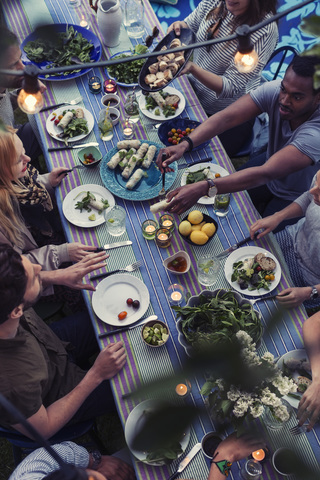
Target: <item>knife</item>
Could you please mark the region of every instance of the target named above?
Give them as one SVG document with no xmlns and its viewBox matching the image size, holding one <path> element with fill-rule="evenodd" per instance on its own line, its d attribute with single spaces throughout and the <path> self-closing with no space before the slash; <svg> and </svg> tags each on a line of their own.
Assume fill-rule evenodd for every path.
<svg viewBox="0 0 320 480">
<path fill-rule="evenodd" d="M 77 145 L 66 145 L 59 147 L 52 147 L 48 148 L 48 150 L 49 152 L 65 150 L 70 149 L 76 149 L 93 146 L 97 146 L 99 145 L 98 142 L 88 142 L 90 143 L 86 143 Z"/>
<path fill-rule="evenodd" d="M 178 170 L 190 167 L 197 164 L 202 163 L 212 162 L 212 158 L 210 157 L 205 159 L 204 159 L 188 163 L 180 164 L 178 166 Z"/>
<path fill-rule="evenodd" d="M 249 236 L 235 244 L 230 247 L 217 255 L 216 254 L 216 258 L 220 258 L 225 256 L 234 251 L 241 246 L 246 243 L 250 241 L 252 241 L 251 237 Z M 254 238 L 261 232 L 257 231 L 254 235 Z"/>
<path fill-rule="evenodd" d="M 133 329 L 144 324 L 149 321 L 153 321 L 158 319 L 157 315 L 152 315 L 141 319 L 136 323 L 132 325 L 126 326 L 121 328 L 113 329 L 114 330 L 108 332 L 104 332 L 98 335 L 99 339 L 118 333 L 129 330 Z"/>
<path fill-rule="evenodd" d="M 170 476 L 169 480 L 173 480 L 174 479 L 181 473 L 190 462 L 194 456 L 198 453 L 201 448 L 201 443 L 197 443 L 186 456 L 179 464 L 177 471 Z"/>
<path fill-rule="evenodd" d="M 132 241 L 128 240 L 127 241 L 123 241 L 109 244 L 105 244 L 103 248 L 105 250 L 121 247 L 125 246 L 132 245 Z"/>
<path fill-rule="evenodd" d="M 75 166 L 74 166 L 71 168 L 63 171 L 58 174 L 58 176 L 62 175 L 62 174 L 71 172 L 75 169 L 87 168 L 86 167 L 85 165 L 77 165 Z"/>
</svg>

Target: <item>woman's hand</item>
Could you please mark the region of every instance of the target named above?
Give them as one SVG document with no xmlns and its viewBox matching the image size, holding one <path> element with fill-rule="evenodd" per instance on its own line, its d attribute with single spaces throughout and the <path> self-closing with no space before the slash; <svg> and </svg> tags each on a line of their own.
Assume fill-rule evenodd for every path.
<svg viewBox="0 0 320 480">
<path fill-rule="evenodd" d="M 294 308 L 299 306 L 306 300 L 310 298 L 311 291 L 311 287 L 291 287 L 281 291 L 277 296 L 277 300 L 281 306 L 287 309 Z"/>
<path fill-rule="evenodd" d="M 310 431 L 319 419 L 320 413 L 320 384 L 313 380 L 312 384 L 306 390 L 301 399 L 299 404 L 297 416 L 299 420 L 299 426 L 303 425 L 309 417 L 309 423 L 306 431 Z"/>
<path fill-rule="evenodd" d="M 96 246 L 90 246 L 82 244 L 79 242 L 68 243 L 68 253 L 71 261 L 74 262 L 78 262 L 80 261 L 90 253 L 94 252 L 97 248 Z"/>
<path fill-rule="evenodd" d="M 178 76 L 184 75 L 189 73 L 193 73 L 194 67 L 195 66 L 194 62 L 188 61 L 185 65 L 183 69 L 180 71 Z"/>
<path fill-rule="evenodd" d="M 188 24 L 186 22 L 182 21 L 175 21 L 169 26 L 167 30 L 167 34 L 172 31 L 174 30 L 177 36 L 180 36 L 181 28 L 189 28 Z"/>
<path fill-rule="evenodd" d="M 68 169 L 64 167 L 56 167 L 58 168 L 54 168 L 49 174 L 49 177 L 48 177 L 50 185 L 53 187 L 55 187 L 60 184 L 62 180 L 68 173 Z"/>
</svg>

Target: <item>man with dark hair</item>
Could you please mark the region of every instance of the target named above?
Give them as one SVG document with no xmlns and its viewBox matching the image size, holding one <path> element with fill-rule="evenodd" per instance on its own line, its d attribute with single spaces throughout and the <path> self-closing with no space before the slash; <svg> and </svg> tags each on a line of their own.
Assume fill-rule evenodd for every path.
<svg viewBox="0 0 320 480">
<path fill-rule="evenodd" d="M 41 280 L 40 276 L 41 266 L 31 263 L 27 258 L 16 253 L 10 246 L 0 246 L 0 313 L 0 392 L 22 412 L 33 426 L 46 438 L 50 438 L 70 421 L 74 423 L 96 417 L 114 409 L 114 403 L 108 380 L 118 373 L 126 361 L 126 353 L 122 341 L 110 344 L 100 352 L 93 366 L 87 372 L 78 366 L 99 350 L 88 314 L 77 314 L 51 324 L 49 328 L 36 314 L 32 308 L 26 309 L 35 302 L 41 293 Z M 23 426 L 15 423 L 14 418 L 0 407 L 0 424 L 6 428 L 14 428 L 24 434 L 30 436 Z"/>
<path fill-rule="evenodd" d="M 166 210 L 175 213 L 181 213 L 192 206 L 203 195 L 213 196 L 217 193 L 235 192 L 248 189 L 253 201 L 263 216 L 269 215 L 285 207 L 306 191 L 319 168 L 320 152 L 320 90 L 314 90 L 313 79 L 315 68 L 320 62 L 319 57 L 309 56 L 300 57 L 296 56 L 288 67 L 283 79 L 264 83 L 260 87 L 239 99 L 230 106 L 209 118 L 176 146 L 171 146 L 161 150 L 157 162 L 162 171 L 161 161 L 164 152 L 167 158 L 163 164 L 164 168 L 179 158 L 187 151 L 220 133 L 265 112 L 269 114 L 269 140 L 266 158 L 246 164 L 246 168 L 225 177 L 196 183 L 178 188 L 168 194 L 168 201 L 172 200 Z"/>
<path fill-rule="evenodd" d="M 17 108 L 17 96 L 23 80 L 23 76 L 16 76 L 0 75 L 0 117 L 5 125 L 15 126 L 14 117 L 14 109 Z M 24 70 L 24 65 L 21 60 L 21 52 L 18 39 L 15 34 L 7 29 L 4 25 L 0 25 L 0 68 L 12 70 Z M 37 129 L 33 116 L 29 116 L 29 122 L 19 127 L 17 133 L 24 145 L 27 154 L 34 161 L 42 152 L 39 142 L 35 134 L 33 129 Z M 41 92 L 46 90 L 46 86 L 39 81 Z"/>
</svg>

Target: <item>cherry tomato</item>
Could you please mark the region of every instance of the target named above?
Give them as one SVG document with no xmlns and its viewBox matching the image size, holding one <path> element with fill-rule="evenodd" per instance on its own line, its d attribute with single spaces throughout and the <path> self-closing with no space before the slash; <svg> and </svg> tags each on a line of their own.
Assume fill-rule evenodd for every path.
<svg viewBox="0 0 320 480">
<path fill-rule="evenodd" d="M 137 308 L 136 309 L 140 307 L 140 303 L 139 300 L 134 300 L 132 304 L 133 308 Z"/>
<path fill-rule="evenodd" d="M 179 108 L 178 107 L 178 103 L 176 103 L 171 106 L 175 109 Z"/>
<path fill-rule="evenodd" d="M 181 129 L 177 129 L 177 133 L 180 134 L 181 134 L 182 130 Z"/>
<path fill-rule="evenodd" d="M 273 281 L 275 278 L 274 274 L 270 274 L 269 277 L 270 277 L 270 281 Z"/>
<path fill-rule="evenodd" d="M 54 120 L 54 124 L 57 125 L 58 125 L 58 124 L 60 121 L 58 118 Z"/>
<path fill-rule="evenodd" d="M 179 138 L 183 138 L 183 134 L 181 132 L 179 135 Z"/>
<path fill-rule="evenodd" d="M 258 272 L 262 270 L 262 267 L 261 266 L 257 266 L 256 269 L 257 273 Z"/>
<path fill-rule="evenodd" d="M 192 132 L 191 131 L 191 130 L 188 126 L 186 129 L 187 134 L 188 133 Z"/>
<path fill-rule="evenodd" d="M 266 281 L 270 281 L 270 275 L 266 274 L 268 275 L 264 275 L 266 276 L 264 277 Z"/>
<path fill-rule="evenodd" d="M 171 131 L 172 133 L 176 133 L 177 130 L 173 128 Z"/>
<path fill-rule="evenodd" d="M 173 132 L 169 131 L 168 133 L 168 137 L 172 137 L 173 136 Z"/>
<path fill-rule="evenodd" d="M 215 173 L 215 178 L 218 178 L 222 176 L 218 173 Z"/>
<path fill-rule="evenodd" d="M 178 143 L 176 139 L 172 141 L 173 146 L 174 145 L 178 145 L 176 144 Z"/>
<path fill-rule="evenodd" d="M 169 137 L 168 140 L 169 143 L 173 143 L 173 141 L 172 137 Z"/>
<path fill-rule="evenodd" d="M 132 298 L 128 298 L 126 301 L 127 305 L 130 306 L 133 304 L 133 299 Z"/>
<path fill-rule="evenodd" d="M 186 131 L 182 131 L 182 135 L 185 136 L 187 136 L 187 132 Z"/>
<path fill-rule="evenodd" d="M 120 320 L 124 320 L 126 318 L 127 314 L 127 312 L 125 311 L 123 311 L 118 314 L 118 319 Z"/>
</svg>

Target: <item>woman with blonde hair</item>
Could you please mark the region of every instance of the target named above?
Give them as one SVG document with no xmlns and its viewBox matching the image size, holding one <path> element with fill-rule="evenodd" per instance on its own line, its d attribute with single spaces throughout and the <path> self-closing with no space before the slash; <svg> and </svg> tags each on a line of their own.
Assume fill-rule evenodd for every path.
<svg viewBox="0 0 320 480">
<path fill-rule="evenodd" d="M 208 116 L 212 115 L 222 110 L 260 84 L 262 71 L 274 50 L 278 40 L 278 31 L 277 26 L 274 22 L 251 34 L 251 41 L 258 55 L 259 61 L 255 69 L 249 73 L 239 73 L 234 64 L 234 57 L 237 52 L 238 44 L 237 40 L 222 43 L 195 49 L 193 55 L 193 62 L 188 62 L 181 74 L 188 74 L 193 87 L 200 101 Z M 271 17 L 276 11 L 277 0 L 201 0 L 196 9 L 183 21 L 177 21 L 169 26 L 168 32 L 174 30 L 179 36 L 181 28 L 189 28 L 195 33 L 197 42 L 203 42 L 215 38 L 225 37 L 235 33 L 237 27 L 244 24 L 253 25 Z M 227 152 L 231 157 L 239 151 L 252 132 L 253 120 L 224 133 L 218 136 Z"/>
<path fill-rule="evenodd" d="M 58 245 L 46 245 L 39 248 L 34 238 L 28 228 L 21 213 L 20 205 L 27 205 L 31 208 L 39 206 L 51 212 L 53 205 L 50 193 L 61 181 L 67 173 L 65 168 L 61 167 L 53 169 L 50 173 L 43 175 L 38 175 L 38 171 L 29 164 L 30 158 L 26 154 L 22 143 L 12 127 L 1 125 L 0 130 L 0 244 L 9 244 L 18 252 L 27 256 L 32 263 L 39 263 L 44 271 L 56 270 L 63 262 L 79 262 L 91 252 L 95 250 L 96 246 L 87 246 L 77 242 Z"/>
</svg>

